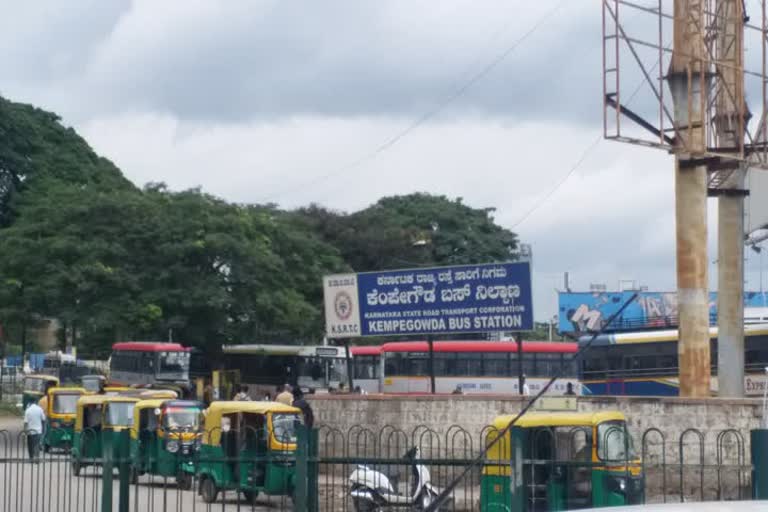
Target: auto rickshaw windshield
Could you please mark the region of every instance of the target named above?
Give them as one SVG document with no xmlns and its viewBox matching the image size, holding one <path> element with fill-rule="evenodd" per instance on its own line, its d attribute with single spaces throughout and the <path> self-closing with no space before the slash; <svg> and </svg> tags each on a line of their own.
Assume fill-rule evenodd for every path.
<svg viewBox="0 0 768 512">
<path fill-rule="evenodd" d="M 53 412 L 57 414 L 75 414 L 78 400 L 80 398 L 80 394 L 55 394 L 53 397 Z"/>
<path fill-rule="evenodd" d="M 301 422 L 300 416 L 295 414 L 274 414 L 272 418 L 272 425 L 275 439 L 279 442 L 284 443 L 297 443 L 296 424 Z"/>
<path fill-rule="evenodd" d="M 626 428 L 626 424 L 622 421 L 610 421 L 599 424 L 597 429 L 598 439 L 597 453 L 599 459 L 610 461 L 630 461 L 637 458 L 632 438 Z"/>
<path fill-rule="evenodd" d="M 105 421 L 105 425 L 122 426 L 132 426 L 133 422 L 133 416 L 134 402 L 112 402 L 107 404 L 106 408 Z"/>
<path fill-rule="evenodd" d="M 166 411 L 164 419 L 165 426 L 170 429 L 186 429 L 197 430 L 201 427 L 202 421 L 202 411 L 198 408 L 169 407 Z"/>
</svg>

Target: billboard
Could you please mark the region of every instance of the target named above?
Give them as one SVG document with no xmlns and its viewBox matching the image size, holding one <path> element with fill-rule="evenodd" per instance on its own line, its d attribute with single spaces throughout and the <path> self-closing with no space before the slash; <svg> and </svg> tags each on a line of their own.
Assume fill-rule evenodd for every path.
<svg viewBox="0 0 768 512">
<path fill-rule="evenodd" d="M 325 276 L 324 281 L 326 331 L 328 338 L 459 333 L 528 331 L 533 329 L 532 292 L 530 262 L 506 263 L 411 269 Z"/>
<path fill-rule="evenodd" d="M 643 292 L 626 291 L 622 292 L 563 292 L 559 294 L 558 327 L 559 332 L 576 332 L 595 331 L 604 327 L 608 319 L 621 308 L 623 304 L 631 298 L 633 294 L 638 293 L 637 297 L 610 326 L 611 330 L 634 330 L 646 328 L 665 328 L 677 326 L 678 313 L 676 292 Z M 744 298 L 745 308 L 759 308 L 766 307 L 768 294 L 753 292 L 746 292 Z M 709 297 L 710 322 L 715 323 L 717 315 L 717 292 L 710 292 Z"/>
</svg>

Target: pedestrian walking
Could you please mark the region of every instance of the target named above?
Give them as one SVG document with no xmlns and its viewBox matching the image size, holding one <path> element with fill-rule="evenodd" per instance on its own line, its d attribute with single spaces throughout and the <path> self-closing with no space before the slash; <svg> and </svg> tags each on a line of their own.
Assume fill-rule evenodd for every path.
<svg viewBox="0 0 768 512">
<path fill-rule="evenodd" d="M 303 393 L 300 388 L 296 388 L 293 393 L 294 398 L 292 404 L 295 407 L 301 410 L 303 415 L 304 421 L 304 425 L 309 429 L 313 428 L 314 421 L 314 417 L 313 412 L 311 407 L 304 397 Z"/>
<path fill-rule="evenodd" d="M 30 459 L 34 461 L 38 460 L 40 441 L 44 431 L 44 425 L 46 418 L 44 411 L 37 403 L 31 403 L 25 411 L 24 416 L 24 425 L 27 436 L 27 446 Z"/>
<path fill-rule="evenodd" d="M 251 401 L 250 397 L 248 393 L 248 386 L 244 385 L 243 385 L 239 387 L 239 392 L 234 396 L 233 400 L 238 401 Z"/>
<path fill-rule="evenodd" d="M 276 396 L 275 401 L 282 404 L 291 406 L 294 400 L 294 395 L 291 391 L 292 388 L 289 384 L 285 384 L 282 391 Z"/>
</svg>

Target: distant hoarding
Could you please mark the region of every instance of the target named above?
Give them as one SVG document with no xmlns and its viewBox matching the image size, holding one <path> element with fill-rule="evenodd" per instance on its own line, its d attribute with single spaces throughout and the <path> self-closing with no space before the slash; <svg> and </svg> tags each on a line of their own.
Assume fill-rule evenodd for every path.
<svg viewBox="0 0 768 512">
<path fill-rule="evenodd" d="M 459 333 L 528 331 L 533 329 L 531 273 L 529 262 L 506 263 L 427 268 L 325 276 L 324 281 L 326 331 L 329 338 Z"/>
<path fill-rule="evenodd" d="M 558 331 L 566 333 L 602 330 L 609 318 L 621 308 L 636 292 L 631 291 L 621 292 L 571 292 L 559 294 Z M 610 326 L 610 330 L 624 330 L 628 331 L 651 328 L 668 328 L 677 326 L 678 316 L 677 292 L 638 292 L 637 297 Z M 755 292 L 746 292 L 744 296 L 745 308 L 764 308 L 768 302 L 766 294 Z M 711 292 L 709 296 L 710 320 L 715 322 L 717 314 L 717 292 Z"/>
</svg>

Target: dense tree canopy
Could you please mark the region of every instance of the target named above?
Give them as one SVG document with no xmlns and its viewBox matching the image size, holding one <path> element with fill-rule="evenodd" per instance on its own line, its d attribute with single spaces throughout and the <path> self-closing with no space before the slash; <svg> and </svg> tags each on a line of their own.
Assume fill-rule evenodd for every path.
<svg viewBox="0 0 768 512">
<path fill-rule="evenodd" d="M 271 205 L 235 205 L 196 190 L 173 192 L 161 184 L 149 184 L 142 191 L 129 183 L 112 163 L 96 155 L 74 131 L 63 127 L 54 114 L 0 99 L 0 326 L 4 326 L 5 343 L 19 343 L 17 337 L 41 318 L 56 318 L 85 354 L 103 356 L 117 339 L 165 339 L 169 336 L 213 352 L 223 343 L 249 342 L 318 343 L 323 331 L 322 276 L 332 272 L 512 260 L 517 241 L 514 234 L 494 224 L 490 209 L 474 209 L 457 200 L 423 194 L 385 198 L 358 213 L 344 214 L 313 206 L 295 211 L 283 211 Z"/>
</svg>

